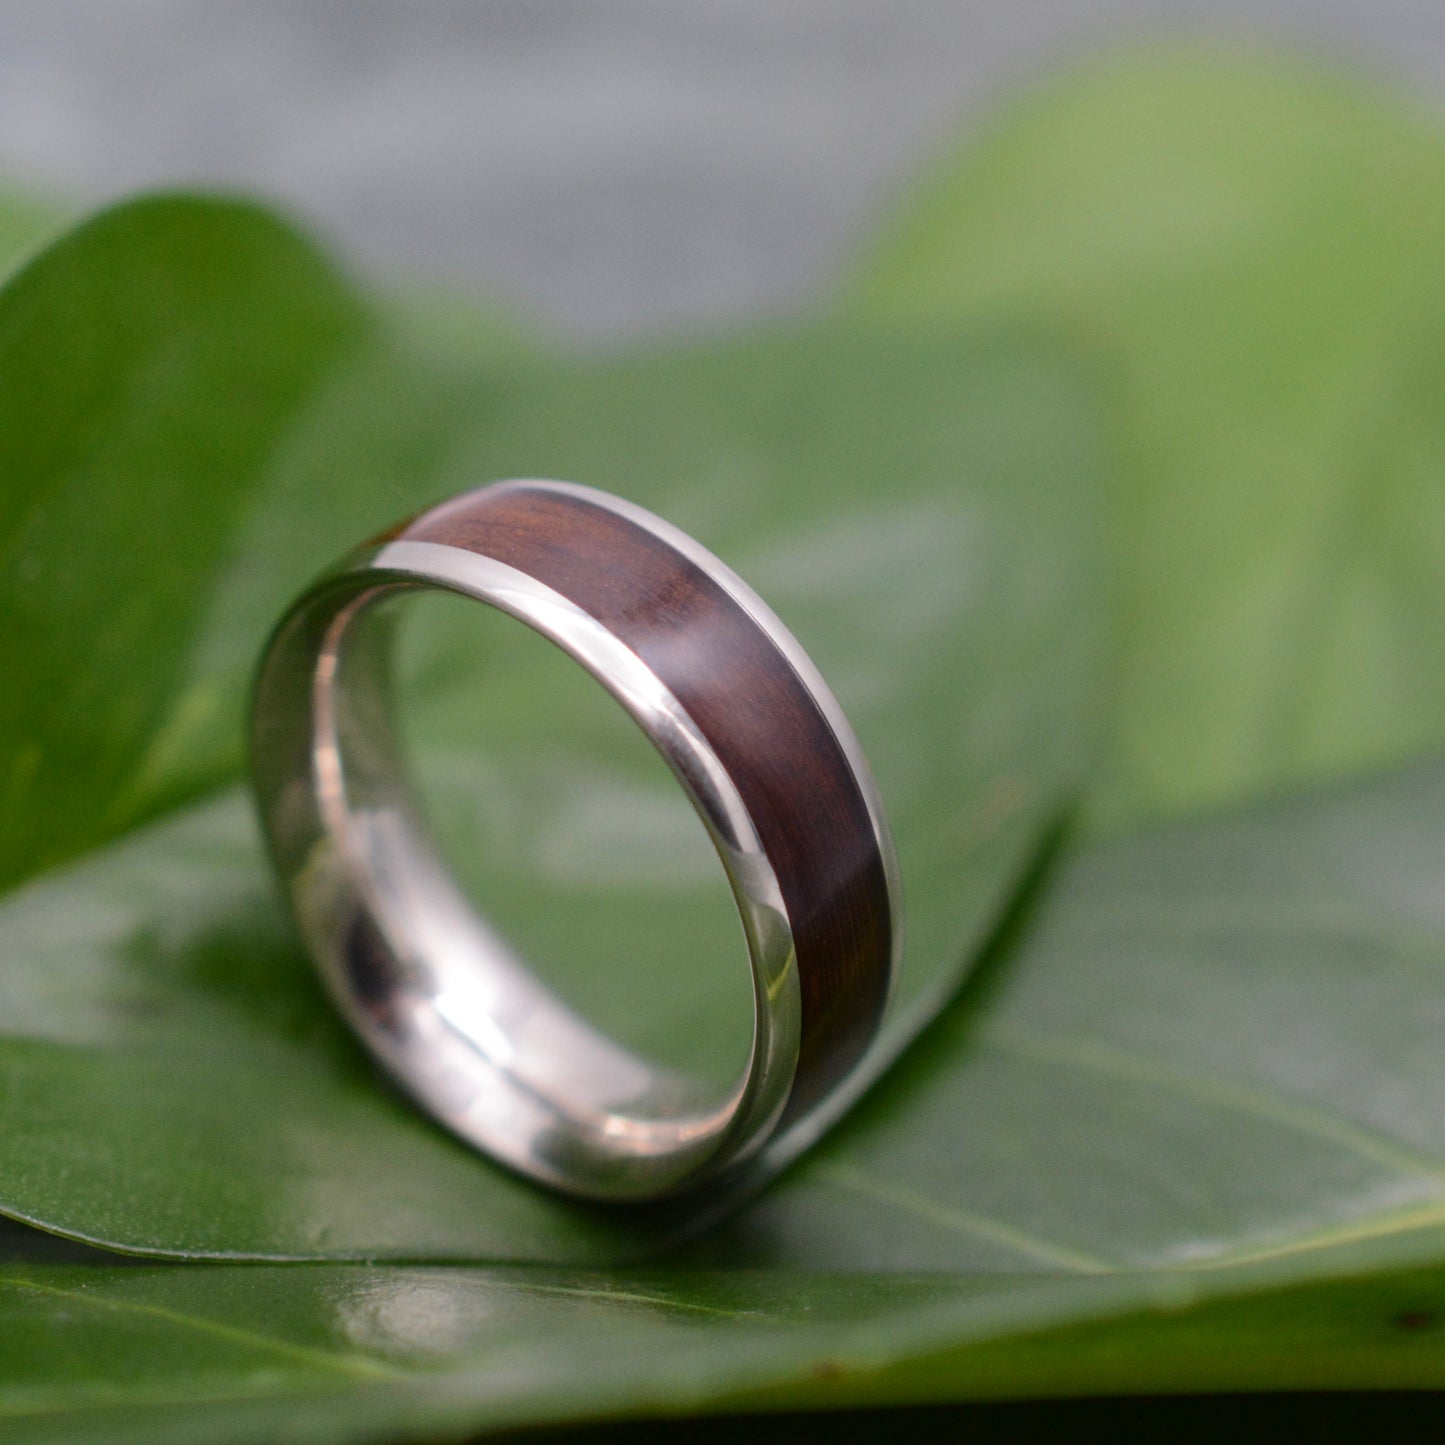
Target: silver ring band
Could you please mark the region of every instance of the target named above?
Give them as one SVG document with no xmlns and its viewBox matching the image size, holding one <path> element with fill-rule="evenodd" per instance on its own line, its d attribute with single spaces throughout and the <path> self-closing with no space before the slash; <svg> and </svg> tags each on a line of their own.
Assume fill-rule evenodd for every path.
<svg viewBox="0 0 1445 1445">
<path fill-rule="evenodd" d="M 675 1193 L 750 1157 L 776 1130 L 804 1116 L 852 1068 L 877 1030 L 888 995 L 901 937 L 897 862 L 872 775 L 839 706 L 793 637 L 745 584 L 690 538 L 643 510 L 597 490 L 528 480 L 486 486 L 431 509 L 348 558 L 301 596 L 274 632 L 258 675 L 252 721 L 252 767 L 269 847 L 302 936 L 337 1004 L 373 1053 L 431 1113 L 465 1139 L 517 1170 L 580 1197 L 635 1201 Z M 385 602 L 424 587 L 460 593 L 511 614 L 570 654 L 618 700 L 670 765 L 712 838 L 742 919 L 754 984 L 753 1041 L 744 1075 L 721 1101 L 598 1032 L 541 985 L 461 893 L 430 840 L 406 776 L 393 726 Z"/>
</svg>

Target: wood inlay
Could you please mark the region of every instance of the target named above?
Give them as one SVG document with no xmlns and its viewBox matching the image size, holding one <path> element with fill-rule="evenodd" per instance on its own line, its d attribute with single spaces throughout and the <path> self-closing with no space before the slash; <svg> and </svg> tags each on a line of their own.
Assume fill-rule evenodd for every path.
<svg viewBox="0 0 1445 1445">
<path fill-rule="evenodd" d="M 809 1109 L 857 1061 L 875 1031 L 887 993 L 893 928 L 886 872 L 870 815 L 844 751 L 811 694 L 773 641 L 717 580 L 655 533 L 625 517 L 575 495 L 519 482 L 469 492 L 423 514 L 395 533 L 396 539 L 442 543 L 498 560 L 530 575 L 585 610 L 646 662 L 683 705 L 734 781 L 775 870 L 794 934 L 802 1009 L 799 1063 L 784 1121 Z"/>
</svg>

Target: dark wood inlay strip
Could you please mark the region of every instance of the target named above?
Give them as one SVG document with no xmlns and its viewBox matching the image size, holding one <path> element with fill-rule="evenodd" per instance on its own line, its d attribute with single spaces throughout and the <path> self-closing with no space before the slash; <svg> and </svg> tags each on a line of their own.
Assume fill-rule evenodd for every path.
<svg viewBox="0 0 1445 1445">
<path fill-rule="evenodd" d="M 893 927 L 887 877 L 868 809 L 841 746 L 808 690 L 770 638 L 718 581 L 660 537 L 627 518 L 575 495 L 524 484 L 507 484 L 464 494 L 418 517 L 396 534 L 398 539 L 443 543 L 502 561 L 539 580 L 589 613 L 647 662 L 682 704 L 734 780 L 775 869 L 794 932 L 802 1006 L 801 1041 L 797 1081 L 784 1119 L 796 1116 L 822 1097 L 863 1052 L 881 1016 L 888 982 Z"/>
</svg>

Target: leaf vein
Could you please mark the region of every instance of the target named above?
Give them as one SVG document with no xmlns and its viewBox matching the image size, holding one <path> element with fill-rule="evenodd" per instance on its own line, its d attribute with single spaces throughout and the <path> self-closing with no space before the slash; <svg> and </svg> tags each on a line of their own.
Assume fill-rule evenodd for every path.
<svg viewBox="0 0 1445 1445">
<path fill-rule="evenodd" d="M 1038 1060 L 1089 1070 L 1175 1093 L 1208 1107 L 1240 1112 L 1337 1145 L 1371 1161 L 1403 1173 L 1427 1177 L 1445 1187 L 1445 1162 L 1430 1158 L 1366 1126 L 1332 1115 L 1323 1109 L 1258 1084 L 1212 1078 L 1181 1069 L 1158 1058 L 1091 1039 L 1034 1035 L 1006 1025 L 992 1024 L 980 1036 L 1001 1051 Z"/>
<path fill-rule="evenodd" d="M 162 1306 L 121 1299 L 104 1298 L 83 1290 L 71 1289 L 16 1277 L 0 1277 L 0 1286 L 67 1301 L 98 1311 L 139 1315 L 197 1331 L 236 1344 L 268 1352 L 296 1362 L 330 1369 L 352 1377 L 381 1381 L 393 1381 L 410 1378 L 406 1373 L 377 1361 L 293 1344 L 249 1330 L 196 1316 Z"/>
<path fill-rule="evenodd" d="M 1021 1230 L 1000 1220 L 881 1181 L 855 1168 L 830 1163 L 814 1169 L 814 1175 L 839 1188 L 908 1211 L 928 1221 L 962 1233 L 972 1234 L 1012 1249 L 1044 1263 L 1079 1273 L 1110 1272 L 1114 1267 L 1110 1263 L 1067 1246 Z"/>
</svg>

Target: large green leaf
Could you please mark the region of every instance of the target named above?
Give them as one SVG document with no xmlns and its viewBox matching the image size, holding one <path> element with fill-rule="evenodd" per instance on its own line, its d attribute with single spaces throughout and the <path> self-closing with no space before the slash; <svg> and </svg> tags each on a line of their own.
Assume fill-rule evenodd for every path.
<svg viewBox="0 0 1445 1445">
<path fill-rule="evenodd" d="M 482 1428 L 634 1414 L 960 1398 L 1278 1387 L 1440 1387 L 1445 1379 L 1438 1329 L 1445 1311 L 1445 1091 L 1437 1045 L 1445 1004 L 1445 920 L 1437 884 L 1445 865 L 1445 760 L 1373 782 L 1096 847 L 1072 863 L 993 958 L 988 986 L 958 1005 L 860 1109 L 762 1198 L 701 1244 L 633 1270 L 113 1264 L 15 1234 L 0 1270 L 1 1412 L 15 1438 L 285 1438 L 324 1440 L 458 1437 Z"/>
<path fill-rule="evenodd" d="M 1098 452 L 1074 360 L 1033 336 L 884 344 L 829 330 L 596 364 L 504 363 L 415 349 L 370 317 L 314 253 L 272 220 L 245 208 L 174 198 L 130 206 L 83 227 L 0 291 L 0 367 L 25 375 L 5 417 L 0 612 L 11 625 L 0 747 L 11 773 L 0 835 L 10 887 L 0 906 L 0 1210 L 72 1235 L 136 1251 L 209 1255 L 595 1260 L 655 1247 L 698 1216 L 609 1214 L 562 1203 L 492 1167 L 421 1118 L 373 1074 L 330 1015 L 280 914 L 240 795 L 176 806 L 238 770 L 245 682 L 270 622 L 303 581 L 342 549 L 438 496 L 503 475 L 561 475 L 616 489 L 691 529 L 768 595 L 830 678 L 873 760 L 897 836 L 906 880 L 910 949 L 893 1019 L 857 1086 L 877 1075 L 949 995 L 1077 788 L 1089 755 L 1097 636 L 1090 501 Z M 748 977 L 721 873 L 679 791 L 620 709 L 557 654 L 483 608 L 418 606 L 405 659 L 417 768 L 462 875 L 565 995 L 636 1046 L 727 1081 L 746 1047 Z"/>
<path fill-rule="evenodd" d="M 179 732 L 218 727 L 229 679 L 189 683 L 189 663 L 201 641 L 201 605 L 234 548 L 233 532 L 273 453 L 314 388 L 360 331 L 363 313 L 322 259 L 267 215 L 249 206 L 167 199 L 113 211 L 50 247 L 9 281 L 0 307 L 0 633 L 5 639 L 5 685 L 0 700 L 0 888 L 118 835 L 177 795 L 217 779 L 215 748 L 176 757 Z"/>
<path fill-rule="evenodd" d="M 8 1369 L 0 1394 L 0 1440 L 277 1440 L 322 1442 L 469 1439 L 482 1431 L 623 1416 L 692 1416 L 701 1411 L 996 1398 L 1043 1390 L 1082 1394 L 1294 1385 L 1430 1387 L 1440 1381 L 1436 1320 L 1445 1274 L 1404 1261 L 1368 1282 L 1347 1270 L 1268 1281 L 1245 1269 L 1202 1278 L 1178 1273 L 1071 1281 L 917 1277 L 876 1280 L 780 1272 L 762 1279 L 721 1274 L 616 1277 L 531 1271 L 330 1265 L 90 1267 L 67 1264 L 12 1264 L 0 1280 Z M 844 1427 L 830 1420 L 802 1437 L 822 1439 Z"/>
<path fill-rule="evenodd" d="M 1287 58 L 1178 46 L 1099 61 L 1014 103 L 948 164 L 886 237 L 853 298 L 868 312 L 944 327 L 999 313 L 1065 318 L 1113 354 L 1119 456 L 1113 498 L 1121 668 L 1115 739 L 1100 793 L 1101 820 L 1182 809 L 1404 756 L 1445 736 L 1445 653 L 1436 643 L 1445 607 L 1444 373 L 1445 310 L 1439 261 L 1445 243 L 1445 144 L 1437 121 L 1357 79 Z"/>
</svg>

